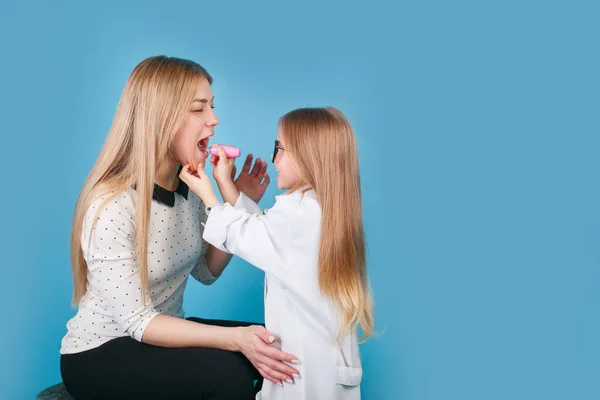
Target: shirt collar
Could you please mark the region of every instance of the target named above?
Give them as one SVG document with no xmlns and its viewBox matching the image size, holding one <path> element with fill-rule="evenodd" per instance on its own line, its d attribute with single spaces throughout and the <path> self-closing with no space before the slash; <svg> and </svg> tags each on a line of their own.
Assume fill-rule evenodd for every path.
<svg viewBox="0 0 600 400">
<path fill-rule="evenodd" d="M 188 199 L 189 188 L 184 182 L 180 180 L 178 187 L 174 191 L 170 191 L 162 187 L 157 184 L 154 184 L 152 196 L 152 199 L 158 202 L 167 206 L 172 207 L 175 205 L 175 193 L 179 193 L 184 199 Z M 183 166 L 180 166 L 178 172 L 179 173 Z M 136 185 L 133 185 L 133 189 L 136 190 Z"/>
<path fill-rule="evenodd" d="M 189 191 L 188 186 L 184 182 L 180 180 L 178 187 L 174 191 L 170 191 L 162 187 L 155 183 L 152 196 L 153 200 L 168 206 L 172 208 L 175 204 L 175 193 L 179 193 L 183 198 L 187 200 Z"/>
</svg>

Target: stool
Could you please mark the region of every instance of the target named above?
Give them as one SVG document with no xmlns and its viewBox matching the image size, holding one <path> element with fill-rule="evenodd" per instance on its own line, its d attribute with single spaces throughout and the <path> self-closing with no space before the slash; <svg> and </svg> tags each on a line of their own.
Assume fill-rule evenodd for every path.
<svg viewBox="0 0 600 400">
<path fill-rule="evenodd" d="M 36 400 L 75 400 L 68 392 L 62 382 L 51 386 L 43 390 L 36 395 Z"/>
</svg>

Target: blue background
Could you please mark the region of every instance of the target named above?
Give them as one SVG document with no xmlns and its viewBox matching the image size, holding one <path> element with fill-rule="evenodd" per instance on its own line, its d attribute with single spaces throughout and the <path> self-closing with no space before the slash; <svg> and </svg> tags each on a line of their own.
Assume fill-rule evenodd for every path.
<svg viewBox="0 0 600 400">
<path fill-rule="evenodd" d="M 67 320 L 73 315 L 68 245 L 72 211 L 79 191 L 103 143 L 124 84 L 133 66 L 148 56 L 162 54 L 192 59 L 204 65 L 215 78 L 216 111 L 221 120 L 215 140 L 238 145 L 246 152 L 269 157 L 279 117 L 295 107 L 333 105 L 346 112 L 354 125 L 359 139 L 370 276 L 376 302 L 377 329 L 384 334 L 362 346 L 364 369 L 363 398 L 368 400 L 600 399 L 600 350 L 600 291 L 599 88 L 599 5 L 591 1 L 456 1 L 407 2 L 183 2 L 179 1 L 109 2 L 3 2 L 0 6 L 0 68 L 3 190 L 0 196 L 3 228 L 0 351 L 0 398 L 31 399 L 40 390 L 59 381 L 59 348 Z M 236 259 L 218 283 L 209 288 L 190 282 L 185 299 L 187 315 L 262 320 L 262 274 Z M 278 191 L 273 183 L 261 204 L 269 207 Z"/>
</svg>

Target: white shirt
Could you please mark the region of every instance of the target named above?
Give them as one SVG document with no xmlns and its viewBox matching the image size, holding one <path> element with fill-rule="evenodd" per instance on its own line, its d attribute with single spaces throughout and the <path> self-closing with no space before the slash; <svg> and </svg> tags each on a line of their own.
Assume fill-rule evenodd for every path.
<svg viewBox="0 0 600 400">
<path fill-rule="evenodd" d="M 235 206 L 226 204 L 213 207 L 208 217 L 203 236 L 205 240 L 221 250 L 231 252 L 266 272 L 265 285 L 265 316 L 266 328 L 280 339 L 274 345 L 283 351 L 297 356 L 301 364 L 294 365 L 300 372 L 301 377 L 292 384 L 277 385 L 265 380 L 262 391 L 257 398 L 264 400 L 284 399 L 293 400 L 307 400 L 360 399 L 360 384 L 362 373 L 356 331 L 351 332 L 336 342 L 339 323 L 339 313 L 330 300 L 320 293 L 318 282 L 318 256 L 321 225 L 321 209 L 314 191 L 310 190 L 303 195 L 299 192 L 287 195 L 277 196 L 275 205 L 264 213 L 256 204 L 241 193 Z"/>
<path fill-rule="evenodd" d="M 120 193 L 100 209 L 106 198 L 97 199 L 86 212 L 81 240 L 82 248 L 88 268 L 88 277 L 87 291 L 80 302 L 77 313 L 67 324 L 68 332 L 62 341 L 61 354 L 76 353 L 95 348 L 114 338 L 130 336 L 141 342 L 145 328 L 156 315 L 161 314 L 184 318 L 183 295 L 189 274 L 204 284 L 211 284 L 216 280 L 209 271 L 206 262 L 207 243 L 202 240 L 203 224 L 207 217 L 204 205 L 182 182 L 174 193 L 155 185 L 149 224 L 148 251 L 148 292 L 146 298 L 142 300 L 138 260 L 136 254 L 135 234 L 137 193 L 133 188 Z M 92 227 L 96 214 L 98 219 L 94 229 Z"/>
</svg>

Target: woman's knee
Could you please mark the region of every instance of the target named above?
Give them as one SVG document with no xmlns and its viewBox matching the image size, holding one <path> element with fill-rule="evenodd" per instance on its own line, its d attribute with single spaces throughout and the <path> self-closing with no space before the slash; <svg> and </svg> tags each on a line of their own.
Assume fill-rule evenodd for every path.
<svg viewBox="0 0 600 400">
<path fill-rule="evenodd" d="M 212 399 L 254 399 L 254 383 L 255 375 L 250 364 L 241 354 L 223 351 L 217 366 L 219 366 L 213 372 L 216 385 L 216 389 L 213 397 L 208 397 Z"/>
</svg>

